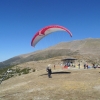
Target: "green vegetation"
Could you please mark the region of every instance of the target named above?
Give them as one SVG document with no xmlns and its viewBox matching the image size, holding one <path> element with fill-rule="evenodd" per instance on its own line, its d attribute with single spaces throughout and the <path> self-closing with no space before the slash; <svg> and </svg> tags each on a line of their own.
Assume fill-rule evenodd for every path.
<svg viewBox="0 0 100 100">
<path fill-rule="evenodd" d="M 29 71 L 32 69 L 28 68 L 21 69 L 18 67 L 15 68 L 17 69 L 11 68 L 14 66 L 9 66 L 11 67 L 1 68 L 0 71 L 0 79 L 4 78 L 2 79 L 5 80 L 6 80 L 14 76 L 19 76 L 23 74 L 27 74 L 31 72 Z M 7 73 L 8 68 L 9 70 L 13 70 L 11 71 L 13 72 Z M 35 69 L 33 69 L 32 72 L 35 72 Z"/>
<path fill-rule="evenodd" d="M 12 68 L 14 66 L 8 66 L 10 67 L 0 68 L 0 74 L 2 74 L 6 72 L 7 70 Z"/>
<path fill-rule="evenodd" d="M 28 74 L 31 69 L 27 68 L 25 68 L 20 71 L 20 72 L 24 74 Z"/>
</svg>

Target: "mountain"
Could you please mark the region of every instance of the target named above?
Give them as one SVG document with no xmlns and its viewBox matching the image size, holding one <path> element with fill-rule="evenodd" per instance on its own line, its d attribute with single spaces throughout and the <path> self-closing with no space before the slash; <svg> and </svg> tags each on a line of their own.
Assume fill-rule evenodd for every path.
<svg viewBox="0 0 100 100">
<path fill-rule="evenodd" d="M 7 60 L 2 63 L 1 61 L 0 63 L 0 67 L 4 67 L 13 65 L 20 64 L 25 62 L 34 61 L 42 60 L 55 57 L 59 56 L 72 57 L 85 60 L 92 62 L 94 62 L 99 63 L 100 61 L 100 38 L 96 39 L 90 38 L 82 40 L 76 40 L 69 42 L 63 42 L 51 47 L 47 48 L 43 50 L 41 50 L 34 52 L 18 56 L 11 58 Z"/>
</svg>

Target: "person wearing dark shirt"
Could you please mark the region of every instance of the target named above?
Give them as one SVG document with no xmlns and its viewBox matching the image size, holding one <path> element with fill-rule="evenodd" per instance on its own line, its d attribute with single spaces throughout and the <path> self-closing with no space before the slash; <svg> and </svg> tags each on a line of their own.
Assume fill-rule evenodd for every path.
<svg viewBox="0 0 100 100">
<path fill-rule="evenodd" d="M 51 75 L 52 72 L 50 67 L 47 68 L 48 76 L 50 78 L 52 78 Z"/>
</svg>

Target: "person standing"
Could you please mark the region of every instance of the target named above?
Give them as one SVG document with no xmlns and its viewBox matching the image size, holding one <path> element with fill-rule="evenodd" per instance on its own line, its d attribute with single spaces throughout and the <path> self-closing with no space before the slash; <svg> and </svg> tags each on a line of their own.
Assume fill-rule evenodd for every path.
<svg viewBox="0 0 100 100">
<path fill-rule="evenodd" d="M 84 69 L 86 69 L 86 64 L 84 64 Z"/>
<path fill-rule="evenodd" d="M 52 78 L 51 75 L 52 72 L 50 67 L 49 66 L 47 70 L 48 74 L 48 78 Z"/>
<path fill-rule="evenodd" d="M 55 66 L 54 64 L 54 68 L 55 70 Z"/>
<path fill-rule="evenodd" d="M 87 68 L 88 70 L 88 66 L 87 64 Z"/>
<path fill-rule="evenodd" d="M 78 66 L 80 70 L 80 62 L 78 65 Z"/>
</svg>

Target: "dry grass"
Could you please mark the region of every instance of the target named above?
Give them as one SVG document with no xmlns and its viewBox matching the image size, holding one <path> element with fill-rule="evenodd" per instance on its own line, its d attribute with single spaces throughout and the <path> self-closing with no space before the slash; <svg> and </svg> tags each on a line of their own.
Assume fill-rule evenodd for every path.
<svg viewBox="0 0 100 100">
<path fill-rule="evenodd" d="M 100 69 L 71 69 L 63 70 L 63 71 L 59 69 L 55 70 L 53 70 L 52 78 L 49 79 L 47 76 L 47 74 L 45 71 L 45 69 L 25 75 L 14 77 L 10 79 L 3 82 L 0 86 L 0 100 L 100 100 Z"/>
</svg>

